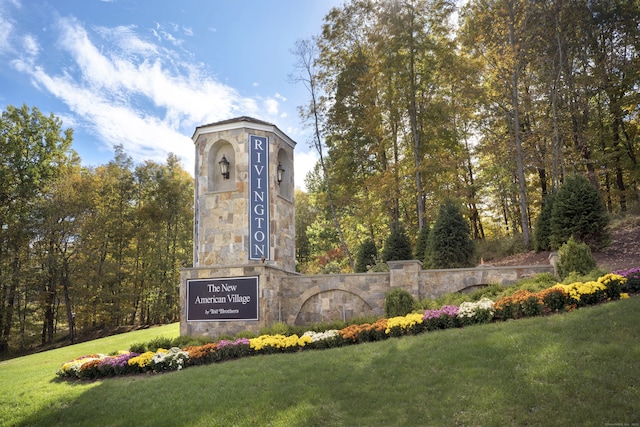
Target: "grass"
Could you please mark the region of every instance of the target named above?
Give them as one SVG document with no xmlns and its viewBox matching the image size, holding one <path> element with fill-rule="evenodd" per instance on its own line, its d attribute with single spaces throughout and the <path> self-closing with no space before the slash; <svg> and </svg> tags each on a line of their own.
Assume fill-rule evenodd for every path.
<svg viewBox="0 0 640 427">
<path fill-rule="evenodd" d="M 131 426 L 163 425 L 216 426 L 455 426 L 550 426 L 565 425 L 596 426 L 640 423 L 640 298 L 637 297 L 559 315 L 447 330 L 334 349 L 252 357 L 208 366 L 192 367 L 173 373 L 124 377 L 92 382 L 62 382 L 55 379 L 55 372 L 64 361 L 92 352 L 108 352 L 126 347 L 127 343 L 149 340 L 161 333 L 171 337 L 177 335 L 177 325 L 115 336 L 0 363 L 0 424 L 21 426 L 88 425 Z"/>
</svg>

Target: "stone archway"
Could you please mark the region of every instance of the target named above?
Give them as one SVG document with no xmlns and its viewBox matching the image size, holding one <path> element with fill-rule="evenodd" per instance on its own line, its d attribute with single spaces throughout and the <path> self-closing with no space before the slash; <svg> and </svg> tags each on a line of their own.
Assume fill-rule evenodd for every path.
<svg viewBox="0 0 640 427">
<path fill-rule="evenodd" d="M 353 317 L 359 317 L 373 314 L 373 309 L 363 298 L 355 293 L 341 289 L 333 289 L 319 292 L 318 292 L 305 299 L 295 317 L 294 325 L 309 325 L 315 323 L 339 320 L 345 321 Z"/>
</svg>

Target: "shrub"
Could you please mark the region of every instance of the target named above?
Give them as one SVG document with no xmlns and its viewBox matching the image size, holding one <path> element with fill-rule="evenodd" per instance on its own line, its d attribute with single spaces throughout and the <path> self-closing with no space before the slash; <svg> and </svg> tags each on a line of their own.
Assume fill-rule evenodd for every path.
<svg viewBox="0 0 640 427">
<path fill-rule="evenodd" d="M 457 316 L 459 308 L 456 306 L 446 305 L 437 310 L 425 310 L 423 317 L 423 321 L 424 329 L 430 331 L 440 329 L 445 329 L 459 326 L 459 324 Z"/>
<path fill-rule="evenodd" d="M 249 355 L 251 353 L 250 348 L 251 340 L 258 338 L 239 338 L 235 340 L 220 340 L 216 343 L 217 345 L 215 356 L 215 361 L 224 361 L 242 357 Z"/>
<path fill-rule="evenodd" d="M 635 293 L 640 292 L 640 268 L 637 267 L 626 270 L 620 270 L 613 273 L 619 275 L 626 279 L 626 281 L 621 288 L 621 292 L 628 292 Z"/>
<path fill-rule="evenodd" d="M 463 217 L 457 205 L 452 200 L 447 200 L 440 207 L 439 213 L 435 223 L 429 235 L 425 265 L 429 268 L 452 268 L 469 267 L 473 265 L 474 244 L 470 237 L 470 228 L 468 223 Z"/>
<path fill-rule="evenodd" d="M 489 323 L 493 318 L 495 313 L 494 302 L 487 298 L 483 298 L 479 301 L 475 302 L 464 302 L 459 306 L 458 317 L 462 325 L 468 325 L 478 323 Z"/>
<path fill-rule="evenodd" d="M 281 352 L 292 352 L 297 351 L 306 345 L 311 343 L 311 337 L 307 336 L 298 337 L 298 335 L 293 335 L 287 336 L 278 334 L 276 335 L 262 335 L 258 337 L 250 339 L 249 342 L 250 348 L 255 352 L 269 354 Z"/>
<path fill-rule="evenodd" d="M 358 324 L 349 325 L 338 332 L 345 342 L 355 343 L 356 342 L 364 342 L 380 340 L 389 337 L 385 332 L 387 328 L 387 318 L 382 318 L 371 324 L 367 323 L 358 325 Z"/>
<path fill-rule="evenodd" d="M 543 313 L 544 305 L 540 298 L 537 294 L 532 293 L 524 299 L 521 303 L 521 309 L 524 316 L 528 317 L 532 317 L 540 315 Z"/>
<path fill-rule="evenodd" d="M 495 314 L 496 319 L 504 320 L 515 319 L 521 316 L 519 305 L 514 298 L 513 295 L 505 296 L 495 301 Z"/>
<path fill-rule="evenodd" d="M 411 313 L 404 316 L 400 316 L 389 318 L 387 321 L 387 329 L 384 331 L 391 336 L 401 336 L 407 334 L 420 334 L 423 330 L 423 315 L 419 313 Z"/>
<path fill-rule="evenodd" d="M 533 293 L 525 289 L 519 289 L 511 295 L 502 297 L 495 302 L 495 316 L 500 319 L 505 320 L 510 319 L 514 319 L 522 317 L 528 317 L 540 315 L 542 312 L 544 307 L 542 301 L 537 293 Z"/>
<path fill-rule="evenodd" d="M 187 352 L 177 347 L 173 347 L 168 350 L 160 349 L 153 355 L 149 364 L 149 368 L 155 372 L 172 371 L 180 370 L 186 366 L 189 356 Z"/>
<path fill-rule="evenodd" d="M 583 176 L 575 175 L 567 178 L 564 184 L 560 186 L 554 198 L 550 221 L 550 247 L 558 248 L 572 237 L 579 241 L 586 243 L 589 247 L 596 249 L 602 248 L 609 244 L 609 235 L 607 228 L 609 220 L 605 206 L 597 189 Z"/>
<path fill-rule="evenodd" d="M 372 239 L 366 239 L 360 246 L 358 250 L 356 262 L 354 271 L 357 273 L 361 273 L 366 272 L 372 267 L 376 265 L 377 261 L 378 252 L 375 244 Z"/>
<path fill-rule="evenodd" d="M 596 262 L 589 247 L 584 243 L 578 243 L 571 237 L 558 251 L 559 258 L 558 256 L 557 268 L 558 274 L 562 280 L 563 279 L 573 272 L 585 275 L 596 268 Z"/>
<path fill-rule="evenodd" d="M 172 345 L 172 340 L 171 338 L 163 337 L 156 337 L 147 343 L 147 349 L 150 351 L 155 351 L 161 348 L 164 349 L 170 348 L 174 345 Z"/>
<path fill-rule="evenodd" d="M 469 294 L 469 299 L 472 301 L 477 301 L 485 297 L 491 299 L 493 299 L 498 296 L 505 292 L 505 287 L 502 285 L 493 283 L 483 288 L 478 289 Z"/>
<path fill-rule="evenodd" d="M 342 338 L 338 330 L 333 329 L 322 332 L 308 331 L 301 336 L 311 338 L 311 342 L 308 346 L 315 349 L 321 349 L 337 347 L 341 345 Z"/>
<path fill-rule="evenodd" d="M 568 296 L 566 292 L 562 289 L 558 288 L 551 288 L 543 290 L 539 293 L 542 300 L 546 308 L 551 312 L 555 312 L 563 310 L 568 303 Z"/>
<path fill-rule="evenodd" d="M 288 335 L 290 332 L 289 326 L 283 322 L 278 322 L 266 327 L 260 328 L 259 335 Z"/>
<path fill-rule="evenodd" d="M 140 354 L 145 353 L 148 349 L 146 344 L 144 343 L 135 343 L 131 345 L 129 349 L 132 353 L 133 352 Z"/>
<path fill-rule="evenodd" d="M 596 304 L 605 301 L 607 297 L 606 292 L 606 286 L 600 282 L 594 281 L 590 281 L 586 282 L 577 282 L 566 285 L 560 284 L 555 285 L 554 288 L 558 288 L 562 289 L 567 293 L 569 300 L 568 302 L 577 306 L 584 306 Z"/>
<path fill-rule="evenodd" d="M 395 223 L 391 228 L 390 234 L 385 243 L 382 253 L 382 259 L 384 262 L 401 260 L 410 260 L 413 258 L 411 244 L 405 229 L 401 223 Z"/>
<path fill-rule="evenodd" d="M 597 282 L 602 283 L 606 287 L 605 291 L 608 299 L 619 299 L 623 289 L 624 285 L 627 280 L 624 276 L 611 273 L 598 278 Z"/>
<path fill-rule="evenodd" d="M 211 341 L 210 338 L 202 336 L 199 337 L 183 335 L 176 337 L 171 340 L 171 347 L 178 347 L 183 348 L 187 346 L 193 346 L 202 345 L 207 343 Z"/>
<path fill-rule="evenodd" d="M 118 375 L 122 375 L 128 373 L 132 371 L 128 364 L 128 360 L 139 355 L 138 353 L 132 352 L 122 352 L 122 353 L 102 359 L 98 367 L 99 372 L 101 377 L 105 377 Z"/>
<path fill-rule="evenodd" d="M 253 338 L 257 336 L 254 332 L 246 330 L 245 331 L 241 331 L 237 333 L 236 333 L 235 337 L 238 338 Z"/>
<path fill-rule="evenodd" d="M 385 298 L 385 317 L 389 318 L 391 317 L 404 316 L 412 311 L 415 301 L 412 295 L 407 291 L 401 288 L 397 288 L 387 292 Z"/>
<path fill-rule="evenodd" d="M 208 343 L 203 345 L 193 346 L 188 346 L 183 349 L 188 353 L 189 358 L 187 363 L 190 365 L 199 365 L 212 363 L 215 359 L 215 354 L 217 347 L 217 343 Z"/>
</svg>

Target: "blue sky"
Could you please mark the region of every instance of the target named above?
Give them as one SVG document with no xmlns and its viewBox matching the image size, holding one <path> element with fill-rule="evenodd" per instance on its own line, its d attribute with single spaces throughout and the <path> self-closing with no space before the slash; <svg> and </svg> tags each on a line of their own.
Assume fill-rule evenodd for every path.
<svg viewBox="0 0 640 427">
<path fill-rule="evenodd" d="M 193 172 L 194 147 L 191 138 L 196 126 L 230 118 L 246 115 L 273 123 L 298 143 L 295 154 L 296 186 L 302 187 L 304 175 L 314 164 L 315 156 L 308 146 L 308 134 L 297 115 L 297 107 L 309 101 L 306 89 L 289 81 L 296 58 L 290 53 L 296 41 L 319 34 L 324 17 L 332 7 L 342 5 L 341 0 L 80 0 L 49 1 L 33 0 L 0 0 L 0 109 L 5 110 L 7 105 L 20 106 L 24 103 L 61 118 L 65 127 L 74 128 L 74 147 L 86 165 L 104 164 L 113 158 L 112 146 L 120 143 L 137 164 L 145 160 L 164 162 L 169 151 L 178 155 L 189 172 Z"/>
</svg>

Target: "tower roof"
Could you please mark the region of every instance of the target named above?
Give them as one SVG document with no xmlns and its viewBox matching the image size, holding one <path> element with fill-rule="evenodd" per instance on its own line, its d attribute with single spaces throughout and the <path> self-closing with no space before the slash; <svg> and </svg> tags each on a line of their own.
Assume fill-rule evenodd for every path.
<svg viewBox="0 0 640 427">
<path fill-rule="evenodd" d="M 241 116 L 234 118 L 225 120 L 199 126 L 195 129 L 192 139 L 195 143 L 199 135 L 214 132 L 240 128 L 250 128 L 259 130 L 268 131 L 275 133 L 294 148 L 297 143 L 294 141 L 283 132 L 274 124 L 261 120 L 246 116 Z"/>
</svg>

